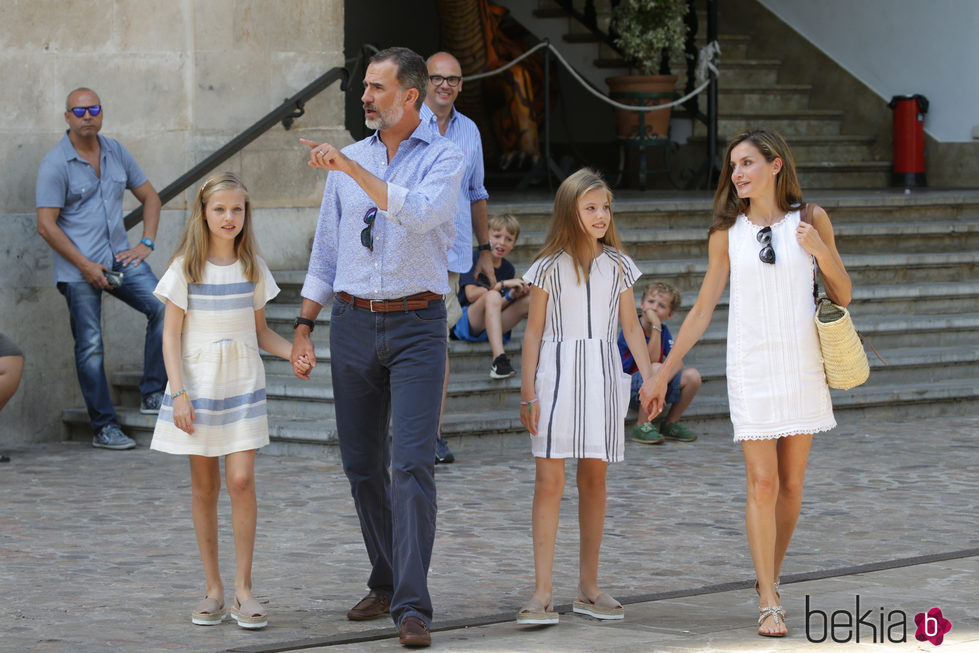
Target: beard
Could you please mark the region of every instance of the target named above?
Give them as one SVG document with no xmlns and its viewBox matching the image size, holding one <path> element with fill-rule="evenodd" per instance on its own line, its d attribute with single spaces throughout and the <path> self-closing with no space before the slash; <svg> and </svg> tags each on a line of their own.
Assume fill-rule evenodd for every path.
<svg viewBox="0 0 979 653">
<path fill-rule="evenodd" d="M 365 108 L 370 108 L 376 111 L 377 115 L 373 118 L 365 118 L 365 124 L 369 129 L 382 130 L 388 129 L 398 123 L 403 118 L 404 110 L 399 101 L 387 111 L 381 111 L 372 105 L 365 105 Z"/>
</svg>

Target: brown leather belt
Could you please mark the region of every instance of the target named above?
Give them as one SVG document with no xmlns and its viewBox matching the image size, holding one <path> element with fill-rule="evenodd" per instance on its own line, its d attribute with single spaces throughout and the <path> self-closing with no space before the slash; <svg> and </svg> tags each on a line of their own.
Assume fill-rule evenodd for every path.
<svg viewBox="0 0 979 653">
<path fill-rule="evenodd" d="M 384 300 L 370 300 L 352 296 L 342 291 L 337 293 L 337 297 L 346 303 L 351 304 L 358 308 L 368 309 L 372 312 L 391 312 L 398 311 L 405 312 L 427 308 L 431 301 L 442 300 L 443 295 L 427 291 L 398 299 Z"/>
</svg>

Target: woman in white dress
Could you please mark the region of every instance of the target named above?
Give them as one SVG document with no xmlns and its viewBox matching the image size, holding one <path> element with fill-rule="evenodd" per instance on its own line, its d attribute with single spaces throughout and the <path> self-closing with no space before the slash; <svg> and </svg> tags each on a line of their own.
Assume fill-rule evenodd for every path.
<svg viewBox="0 0 979 653">
<path fill-rule="evenodd" d="M 680 368 L 683 358 L 704 333 L 730 276 L 731 283 L 727 352 L 728 393 L 735 440 L 742 443 L 747 479 L 746 531 L 757 578 L 756 589 L 760 598 L 759 635 L 781 637 L 787 633 L 777 580 L 800 511 L 803 482 L 813 433 L 829 430 L 836 426 L 815 330 L 813 286 L 817 264 L 828 296 L 843 307 L 850 303 L 852 285 L 836 247 L 831 222 L 824 210 L 814 206 L 812 225 L 801 219 L 802 195 L 790 150 L 779 133 L 757 128 L 740 135 L 729 144 L 714 201 L 714 220 L 709 233 L 708 268 L 696 303 L 682 324 L 673 348 L 659 372 L 643 385 L 641 397 L 650 417 L 660 413 L 668 381 Z"/>
</svg>

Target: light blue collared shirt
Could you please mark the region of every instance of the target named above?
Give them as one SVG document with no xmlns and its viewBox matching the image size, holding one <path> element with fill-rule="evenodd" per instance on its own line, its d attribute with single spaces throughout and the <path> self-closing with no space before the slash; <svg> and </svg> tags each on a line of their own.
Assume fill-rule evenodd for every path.
<svg viewBox="0 0 979 653">
<path fill-rule="evenodd" d="M 79 251 L 88 259 L 112 269 L 115 254 L 130 248 L 123 222 L 122 204 L 125 190 L 137 188 L 146 182 L 147 178 L 130 153 L 116 140 L 99 135 L 101 176 L 97 176 L 91 165 L 77 153 L 66 132 L 65 136 L 45 157 L 40 164 L 36 184 L 36 208 L 60 208 L 57 223 Z M 54 282 L 82 282 L 86 280 L 77 267 L 54 250 Z"/>
<path fill-rule="evenodd" d="M 473 242 L 471 203 L 490 197 L 484 186 L 484 166 L 480 132 L 474 122 L 453 107 L 449 123 L 444 136 L 453 142 L 463 151 L 466 166 L 463 178 L 462 190 L 459 195 L 457 208 L 454 218 L 456 236 L 449 254 L 448 269 L 453 272 L 464 273 L 471 270 Z M 440 134 L 437 117 L 427 105 L 423 105 L 420 111 L 421 121 L 430 125 L 434 134 Z"/>
<path fill-rule="evenodd" d="M 361 187 L 348 175 L 335 171 L 328 173 L 308 269 L 301 295 L 322 305 L 329 303 L 336 291 L 367 299 L 395 299 L 427 291 L 443 294 L 449 292 L 447 273 L 447 255 L 455 234 L 453 218 L 464 171 L 464 155 L 450 140 L 432 133 L 428 125 L 421 121 L 409 138 L 401 142 L 394 158 L 388 164 L 386 147 L 377 134 L 342 149 L 344 154 L 387 183 L 387 211 L 378 210 L 373 227 L 373 252 L 361 244 L 361 231 L 366 227 L 363 218 L 375 204 Z"/>
</svg>

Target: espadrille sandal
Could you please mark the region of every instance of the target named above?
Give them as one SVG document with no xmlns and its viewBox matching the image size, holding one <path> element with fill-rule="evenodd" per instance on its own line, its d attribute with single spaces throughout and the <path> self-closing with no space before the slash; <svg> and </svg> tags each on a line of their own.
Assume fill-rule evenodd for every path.
<svg viewBox="0 0 979 653">
<path fill-rule="evenodd" d="M 268 624 L 268 615 L 256 599 L 248 599 L 243 603 L 239 603 L 237 596 L 233 605 L 230 610 L 230 614 L 240 627 L 248 629 L 257 629 L 266 627 Z"/>
<path fill-rule="evenodd" d="M 552 599 L 545 605 L 540 599 L 530 599 L 517 614 L 516 619 L 517 623 L 528 625 L 551 625 L 559 623 L 559 614 L 554 610 L 553 601 Z"/>
<path fill-rule="evenodd" d="M 600 593 L 594 600 L 589 600 L 579 588 L 578 598 L 573 604 L 573 612 L 588 615 L 598 619 L 609 620 L 624 619 L 624 609 L 622 605 L 612 597 L 604 592 Z"/>
<path fill-rule="evenodd" d="M 211 598 L 205 596 L 195 607 L 192 613 L 192 623 L 196 625 L 208 626 L 219 625 L 225 618 L 227 614 L 223 600 Z"/>
</svg>

